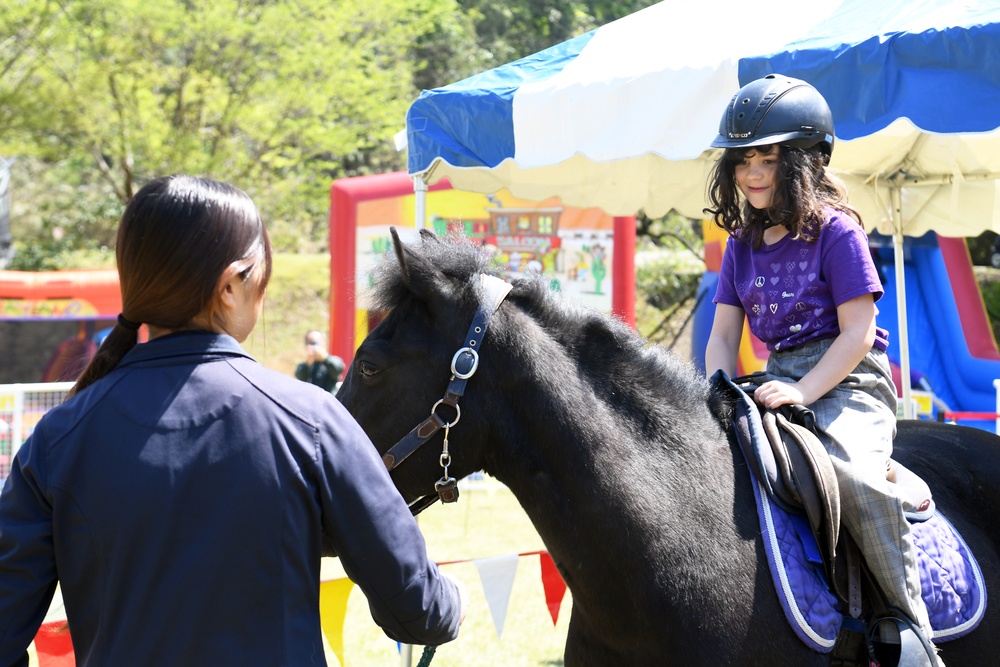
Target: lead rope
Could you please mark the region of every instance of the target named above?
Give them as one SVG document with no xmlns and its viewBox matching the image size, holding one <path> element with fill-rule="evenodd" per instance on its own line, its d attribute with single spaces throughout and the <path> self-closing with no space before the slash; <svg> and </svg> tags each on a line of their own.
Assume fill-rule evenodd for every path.
<svg viewBox="0 0 1000 667">
<path fill-rule="evenodd" d="M 436 650 L 436 646 L 425 646 L 420 659 L 416 667 L 429 667 Z"/>
</svg>

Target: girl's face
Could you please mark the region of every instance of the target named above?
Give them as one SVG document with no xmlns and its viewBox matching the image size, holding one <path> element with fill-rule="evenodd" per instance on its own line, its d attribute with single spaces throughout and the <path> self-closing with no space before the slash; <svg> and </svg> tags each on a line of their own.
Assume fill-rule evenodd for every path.
<svg viewBox="0 0 1000 667">
<path fill-rule="evenodd" d="M 781 146 L 775 145 L 749 148 L 742 160 L 735 165 L 734 177 L 739 188 L 752 207 L 762 210 L 766 210 L 770 207 L 776 184 Z"/>
</svg>

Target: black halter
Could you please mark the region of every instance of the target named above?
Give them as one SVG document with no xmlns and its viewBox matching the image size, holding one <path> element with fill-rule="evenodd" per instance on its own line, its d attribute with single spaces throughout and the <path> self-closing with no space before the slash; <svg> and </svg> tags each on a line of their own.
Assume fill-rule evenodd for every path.
<svg viewBox="0 0 1000 667">
<path fill-rule="evenodd" d="M 442 478 L 434 484 L 435 493 L 425 495 L 409 505 L 413 516 L 440 499 L 444 503 L 455 502 L 458 498 L 457 480 L 447 474 L 451 460 L 448 437 L 450 428 L 459 422 L 462 413 L 457 402 L 464 394 L 466 383 L 475 373 L 479 364 L 478 350 L 484 337 L 489 321 L 511 289 L 511 285 L 494 276 L 480 275 L 485 299 L 479 306 L 465 339 L 465 345 L 454 353 L 451 364 L 451 379 L 443 397 L 433 404 L 429 416 L 389 449 L 382 458 L 387 470 L 392 471 L 443 428 L 444 432 L 443 450 L 439 461 L 444 471 Z M 437 408 L 443 404 L 455 409 L 454 421 L 447 422 L 437 415 Z"/>
</svg>

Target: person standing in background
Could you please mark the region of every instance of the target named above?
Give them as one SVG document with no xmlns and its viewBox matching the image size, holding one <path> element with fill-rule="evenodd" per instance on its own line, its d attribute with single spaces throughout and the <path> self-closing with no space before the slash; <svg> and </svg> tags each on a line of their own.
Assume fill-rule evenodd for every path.
<svg viewBox="0 0 1000 667">
<path fill-rule="evenodd" d="M 319 386 L 330 392 L 335 392 L 338 384 L 346 366 L 342 359 L 335 355 L 330 355 L 326 347 L 326 339 L 324 334 L 317 330 L 313 329 L 306 332 L 304 339 L 306 351 L 306 360 L 296 366 L 295 377 L 300 380 Z"/>
</svg>

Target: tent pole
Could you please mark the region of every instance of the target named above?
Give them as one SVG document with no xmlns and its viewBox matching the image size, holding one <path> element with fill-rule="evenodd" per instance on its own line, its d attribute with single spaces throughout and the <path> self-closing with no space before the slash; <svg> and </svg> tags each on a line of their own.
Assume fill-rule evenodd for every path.
<svg viewBox="0 0 1000 667">
<path fill-rule="evenodd" d="M 425 228 L 426 224 L 426 208 L 427 184 L 422 175 L 418 174 L 413 176 L 413 181 L 415 196 L 415 227 L 418 231 Z"/>
<path fill-rule="evenodd" d="M 903 419 L 914 419 L 911 397 L 911 383 L 906 306 L 901 201 L 901 188 L 897 185 L 890 188 L 896 289 L 897 293 L 897 308 L 900 354 L 900 370 L 903 407 Z"/>
</svg>

